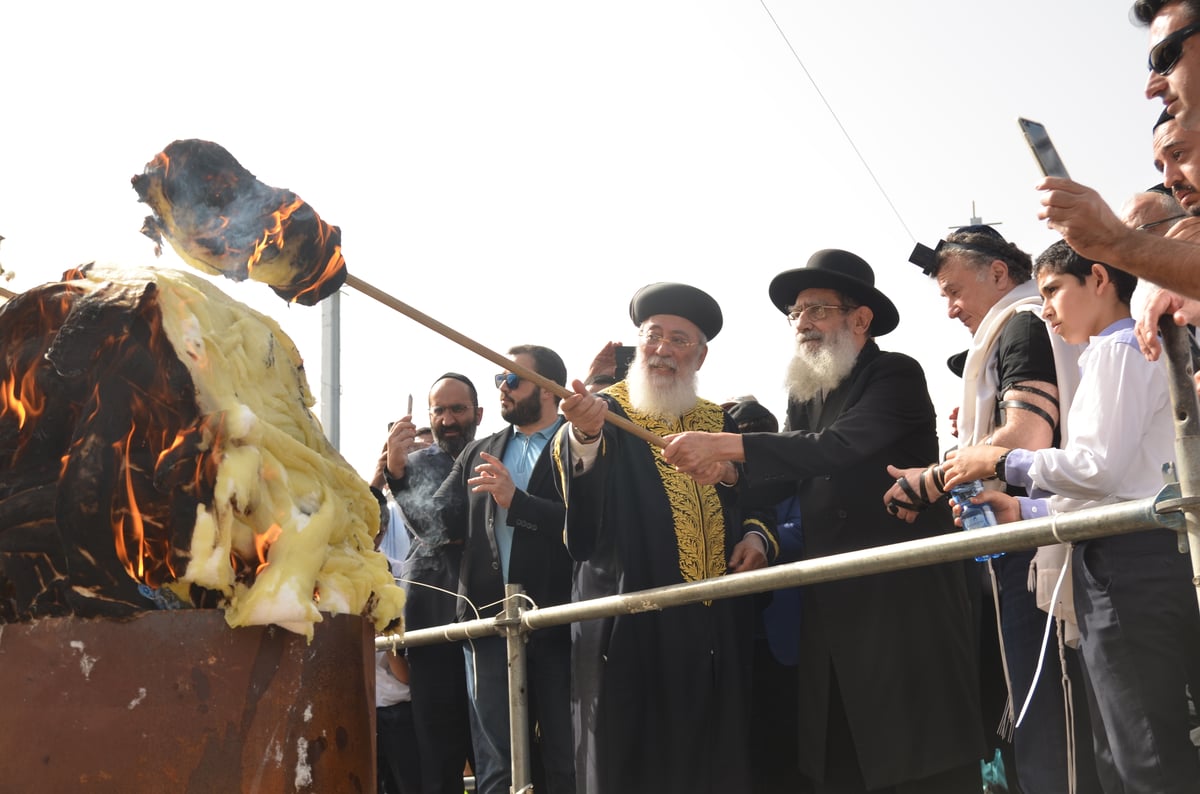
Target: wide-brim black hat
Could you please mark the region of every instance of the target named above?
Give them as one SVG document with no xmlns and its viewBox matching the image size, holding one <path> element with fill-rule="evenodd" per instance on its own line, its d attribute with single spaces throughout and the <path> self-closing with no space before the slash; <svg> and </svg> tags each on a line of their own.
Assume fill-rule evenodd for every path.
<svg viewBox="0 0 1200 794">
<path fill-rule="evenodd" d="M 874 274 L 869 264 L 855 254 L 840 249 L 822 249 L 813 254 L 805 267 L 786 271 L 776 276 L 769 285 L 769 295 L 774 305 L 786 314 L 800 292 L 807 289 L 820 288 L 836 290 L 857 303 L 868 306 L 874 315 L 868 332 L 873 336 L 881 336 L 895 329 L 899 321 L 898 311 L 890 299 L 874 287 Z"/>
<path fill-rule="evenodd" d="M 719 333 L 723 325 L 723 315 L 715 299 L 700 289 L 686 284 L 666 282 L 658 282 L 642 287 L 632 298 L 629 309 L 631 319 L 637 327 L 650 317 L 661 314 L 684 317 L 696 325 L 709 341 Z"/>
</svg>

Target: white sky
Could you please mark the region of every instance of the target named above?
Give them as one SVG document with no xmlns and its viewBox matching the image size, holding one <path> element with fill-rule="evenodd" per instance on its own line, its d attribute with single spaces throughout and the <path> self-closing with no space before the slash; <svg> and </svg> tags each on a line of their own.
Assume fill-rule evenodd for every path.
<svg viewBox="0 0 1200 794">
<path fill-rule="evenodd" d="M 1056 238 L 1036 218 L 1038 172 L 1014 120 L 1021 115 L 1045 122 L 1072 176 L 1095 187 L 1115 205 L 1157 180 L 1150 156 L 1151 127 L 1162 106 L 1142 98 L 1148 34 L 1128 21 L 1129 0 L 864 0 L 856 3 L 765 0 L 805 66 L 798 63 L 760 1 L 618 0 L 592 2 L 168 3 L 9 3 L 3 13 L 0 52 L 0 262 L 17 277 L 4 286 L 19 291 L 56 278 L 67 268 L 90 260 L 155 265 L 130 178 L 173 139 L 195 137 L 219 142 L 265 183 L 294 190 L 341 231 L 350 272 L 495 350 L 530 342 L 555 348 L 578 377 L 605 340 L 636 341 L 626 308 L 633 291 L 650 281 L 686 281 L 711 292 L 722 305 L 726 321 L 701 372 L 701 394 L 715 400 L 750 391 L 782 417 L 782 375 L 792 345 L 788 325 L 766 298 L 769 279 L 826 247 L 844 247 L 866 258 L 901 311 L 901 324 L 880 346 L 912 354 L 925 365 L 940 419 L 957 403 L 958 386 L 943 361 L 969 343 L 966 329 L 947 319 L 935 285 L 906 261 L 914 238 L 930 245 L 976 210 L 1034 256 Z M 420 410 L 432 379 L 447 369 L 467 373 L 480 389 L 485 433 L 502 427 L 491 379 L 498 367 L 351 289 L 343 292 L 341 450 L 368 477 L 390 420 L 400 417 L 409 392 Z M 304 353 L 314 395 L 321 387 L 320 308 L 288 307 L 262 284 L 220 282 L 225 291 L 278 319 Z M 806 68 L 904 220 L 898 219 L 805 73 Z M 186 268 L 168 248 L 157 265 Z"/>
</svg>

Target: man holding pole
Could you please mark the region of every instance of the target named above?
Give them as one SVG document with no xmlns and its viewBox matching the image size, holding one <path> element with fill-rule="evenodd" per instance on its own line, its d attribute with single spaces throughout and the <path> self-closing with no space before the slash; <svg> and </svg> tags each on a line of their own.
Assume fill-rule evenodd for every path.
<svg viewBox="0 0 1200 794">
<path fill-rule="evenodd" d="M 581 600 L 706 579 L 764 566 L 777 549 L 769 523 L 744 516 L 735 490 L 737 467 L 718 464 L 699 485 L 667 464 L 659 447 L 605 423 L 610 410 L 659 436 L 671 432 L 735 430 L 735 426 L 718 405 L 696 397 L 695 376 L 723 322 L 720 308 L 710 295 L 688 284 L 658 283 L 640 289 L 631 300 L 630 317 L 639 329 L 639 344 L 627 378 L 594 395 L 578 379 L 560 408 L 570 422 L 555 438 L 554 461 L 567 507 L 566 547 L 576 562 L 573 596 Z M 572 626 L 573 714 L 576 727 L 576 771 L 580 790 L 592 794 L 701 794 L 749 789 L 748 749 L 753 617 L 753 600 L 734 598 L 579 622 Z"/>
<path fill-rule="evenodd" d="M 703 481 L 724 465 L 744 461 L 744 486 L 777 500 L 789 494 L 799 495 L 808 559 L 952 532 L 949 511 L 941 504 L 926 509 L 910 524 L 893 520 L 878 497 L 891 484 L 886 465 L 910 468 L 936 459 L 935 414 L 920 364 L 906 355 L 881 351 L 873 339 L 894 329 L 900 320 L 894 304 L 875 287 L 871 266 L 851 252 L 829 249 L 816 252 L 804 267 L 779 274 L 769 286 L 771 302 L 788 317 L 797 345 L 788 371 L 789 403 L 784 433 L 684 433 L 669 438 L 664 460 Z M 880 792 L 934 794 L 978 791 L 984 746 L 979 699 L 977 640 L 964 563 L 952 562 L 806 586 L 802 602 L 798 764 L 818 792 Z"/>
</svg>

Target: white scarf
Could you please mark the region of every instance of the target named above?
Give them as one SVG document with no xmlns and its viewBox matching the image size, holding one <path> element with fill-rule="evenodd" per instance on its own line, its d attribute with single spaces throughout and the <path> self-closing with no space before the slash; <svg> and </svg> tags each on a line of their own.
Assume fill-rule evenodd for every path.
<svg viewBox="0 0 1200 794">
<path fill-rule="evenodd" d="M 963 395 L 958 418 L 959 444 L 964 447 L 979 444 L 993 432 L 998 388 L 998 372 L 995 363 L 997 342 L 1003 329 L 1018 310 L 1035 310 L 1041 307 L 1041 299 L 1035 283 L 1029 281 L 1016 286 L 994 304 L 982 320 L 972 339 L 963 370 Z"/>
<path fill-rule="evenodd" d="M 980 443 L 995 430 L 995 418 L 999 387 L 996 363 L 996 347 L 1000 334 L 1017 311 L 1041 312 L 1042 302 L 1034 281 L 1027 281 L 1017 286 L 1001 298 L 986 314 L 972 339 L 963 372 L 963 397 L 958 418 L 959 446 L 968 446 Z M 1066 422 L 1069 405 L 1079 382 L 1078 357 L 1084 346 L 1068 344 L 1051 331 L 1049 335 L 1055 364 L 1058 390 L 1060 435 L 1065 439 L 1067 432 Z"/>
</svg>

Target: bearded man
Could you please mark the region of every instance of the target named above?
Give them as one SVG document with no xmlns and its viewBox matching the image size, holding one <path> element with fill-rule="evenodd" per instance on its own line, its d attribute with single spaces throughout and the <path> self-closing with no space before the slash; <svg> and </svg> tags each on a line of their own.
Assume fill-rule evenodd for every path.
<svg viewBox="0 0 1200 794">
<path fill-rule="evenodd" d="M 450 537 L 465 544 L 460 571 L 458 618 L 494 617 L 504 609 L 505 584 L 521 584 L 527 597 L 541 607 L 567 602 L 570 595 L 571 562 L 561 540 L 564 506 L 555 488 L 547 446 L 562 422 L 557 395 L 507 370 L 494 376 L 500 399 L 500 414 L 509 426 L 488 437 L 471 443 L 461 453 L 434 498 Z M 531 634 L 527 648 L 530 731 L 542 775 L 538 790 L 554 794 L 576 794 L 569 698 L 570 634 L 564 625 Z M 477 793 L 504 794 L 512 790 L 507 641 L 504 636 L 486 636 L 464 644 Z M 539 345 L 518 345 L 508 350 L 509 359 L 562 387 L 566 382 L 566 367 L 557 352 Z"/>
<path fill-rule="evenodd" d="M 891 484 L 886 465 L 914 466 L 937 458 L 934 410 L 920 364 L 906 355 L 881 351 L 873 339 L 894 330 L 900 317 L 893 303 L 875 287 L 871 266 L 851 252 L 829 249 L 815 252 L 805 267 L 780 273 L 768 290 L 773 304 L 787 316 L 796 336 L 796 352 L 789 367 L 787 420 L 784 433 L 684 433 L 669 438 L 664 460 L 704 480 L 723 464 L 743 463 L 741 487 L 775 501 L 797 493 L 803 519 L 806 559 L 841 553 L 954 531 L 945 506 L 930 507 L 908 525 L 892 520 L 877 496 Z M 802 603 L 799 670 L 799 767 L 818 792 L 960 792 L 978 790 L 984 746 L 979 705 L 978 654 L 965 564 L 955 562 L 806 586 Z"/>
<path fill-rule="evenodd" d="M 404 580 L 410 583 L 405 608 L 406 629 L 426 628 L 454 622 L 459 601 L 454 595 L 462 558 L 462 544 L 453 540 L 433 507 L 432 497 L 451 469 L 456 458 L 474 438 L 483 413 L 474 384 L 464 375 L 448 371 L 434 382 L 428 394 L 428 416 L 435 444 L 421 448 L 416 441 L 417 429 L 412 416 L 405 416 L 391 426 L 383 459 L 383 476 L 403 513 L 411 544 L 402 568 Z M 432 794 L 454 794 L 462 791 L 462 771 L 472 753 L 463 651 L 457 642 L 408 648 L 413 717 L 421 762 L 422 791 Z"/>
<path fill-rule="evenodd" d="M 718 463 L 699 486 L 664 461 L 660 448 L 604 423 L 609 410 L 659 435 L 685 431 L 734 431 L 735 425 L 718 405 L 696 397 L 696 374 L 723 322 L 720 307 L 707 293 L 686 284 L 656 283 L 640 289 L 630 303 L 630 317 L 639 329 L 639 343 L 627 379 L 593 395 L 579 379 L 573 382 L 574 393 L 560 407 L 569 422 L 555 439 L 554 457 L 567 509 L 566 542 L 575 564 L 573 598 L 586 599 L 705 579 L 765 566 L 778 548 L 768 510 L 749 517 L 738 508 L 736 466 Z M 576 774 L 579 790 L 595 794 L 697 794 L 746 790 L 749 780 L 748 751 L 753 615 L 753 600 L 741 597 L 572 624 L 572 710 L 576 733 Z"/>
</svg>

